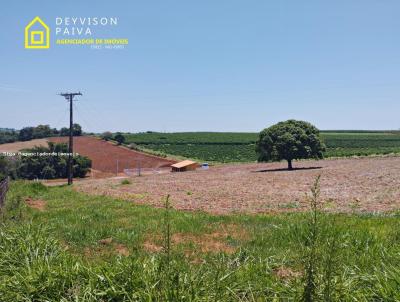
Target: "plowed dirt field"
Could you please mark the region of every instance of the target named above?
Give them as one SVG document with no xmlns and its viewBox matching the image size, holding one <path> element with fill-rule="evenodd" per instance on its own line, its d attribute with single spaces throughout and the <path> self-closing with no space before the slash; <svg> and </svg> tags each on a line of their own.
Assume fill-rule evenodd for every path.
<svg viewBox="0 0 400 302">
<path fill-rule="evenodd" d="M 159 174 L 131 178 L 131 184 L 122 185 L 120 179 L 89 180 L 75 184 L 78 190 L 92 194 L 109 195 L 121 198 L 135 203 L 148 204 L 158 207 L 163 206 L 163 198 L 170 193 L 173 206 L 178 209 L 189 210 L 199 210 L 219 214 L 242 212 L 251 213 L 264 212 L 301 211 L 307 209 L 309 204 L 306 196 L 317 175 L 321 175 L 321 198 L 325 210 L 339 212 L 384 212 L 400 209 L 400 157 L 377 157 L 369 158 L 335 159 L 316 161 L 301 161 L 294 164 L 297 170 L 291 171 L 285 170 L 287 163 L 270 163 L 225 165 L 211 168 L 205 171 L 199 170 L 191 172 Z"/>
<path fill-rule="evenodd" d="M 114 145 L 113 143 L 101 140 L 94 137 L 83 136 L 74 138 L 74 152 L 75 152 L 88 157 L 92 160 L 92 168 L 95 170 L 108 173 L 122 173 L 126 169 L 136 169 L 139 167 L 145 169 L 157 169 L 167 167 L 176 162 L 175 161 L 139 152 L 123 147 Z M 68 142 L 68 137 L 55 137 L 53 138 L 49 138 L 49 141 L 56 142 Z"/>
</svg>

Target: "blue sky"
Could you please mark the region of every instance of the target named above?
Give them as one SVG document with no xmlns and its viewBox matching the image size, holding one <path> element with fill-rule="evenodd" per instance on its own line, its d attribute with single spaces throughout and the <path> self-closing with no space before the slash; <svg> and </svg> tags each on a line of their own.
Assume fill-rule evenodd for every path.
<svg viewBox="0 0 400 302">
<path fill-rule="evenodd" d="M 276 122 L 292 118 L 310 121 L 321 129 L 400 129 L 400 32 L 400 1 L 355 0 L 351 1 L 238 1 L 234 0 L 186 1 L 8 1 L 2 4 L 0 23 L 2 28 L 0 88 L 1 97 L 0 126 L 19 128 L 40 123 L 60 127 L 68 124 L 67 103 L 56 93 L 79 90 L 84 94 L 76 104 L 76 121 L 88 131 L 208 131 L 257 131 Z M 129 39 L 129 45 L 123 50 L 94 50 L 89 47 L 54 46 L 55 37 L 52 32 L 52 44 L 49 50 L 24 50 L 24 28 L 35 16 L 39 16 L 53 28 L 55 17 L 118 17 L 118 27 L 101 29 L 95 34 Z"/>
</svg>

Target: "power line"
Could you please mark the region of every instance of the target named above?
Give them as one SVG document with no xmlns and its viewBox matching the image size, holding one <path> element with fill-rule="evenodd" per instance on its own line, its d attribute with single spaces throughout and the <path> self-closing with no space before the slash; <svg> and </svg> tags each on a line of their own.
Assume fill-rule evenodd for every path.
<svg viewBox="0 0 400 302">
<path fill-rule="evenodd" d="M 69 102 L 70 108 L 70 119 L 69 138 L 68 163 L 67 167 L 68 181 L 68 185 L 72 185 L 73 181 L 73 167 L 72 163 L 73 157 L 72 159 L 73 153 L 73 99 L 74 97 L 79 95 L 80 96 L 82 95 L 80 91 L 76 93 L 61 93 L 58 95 L 65 97 L 65 99 Z"/>
</svg>

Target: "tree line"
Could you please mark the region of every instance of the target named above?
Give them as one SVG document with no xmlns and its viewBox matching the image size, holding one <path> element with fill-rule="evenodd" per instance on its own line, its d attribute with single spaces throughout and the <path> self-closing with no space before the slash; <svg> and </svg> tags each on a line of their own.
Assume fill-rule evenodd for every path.
<svg viewBox="0 0 400 302">
<path fill-rule="evenodd" d="M 55 128 L 52 128 L 48 125 L 39 125 L 35 127 L 25 127 L 20 130 L 6 129 L 0 129 L 0 144 L 6 143 L 10 143 L 18 141 L 28 141 L 33 139 L 37 139 L 49 137 L 60 136 L 69 136 L 69 128 L 64 127 L 59 130 Z M 83 132 L 82 127 L 78 124 L 73 124 L 73 136 L 81 136 Z"/>
</svg>

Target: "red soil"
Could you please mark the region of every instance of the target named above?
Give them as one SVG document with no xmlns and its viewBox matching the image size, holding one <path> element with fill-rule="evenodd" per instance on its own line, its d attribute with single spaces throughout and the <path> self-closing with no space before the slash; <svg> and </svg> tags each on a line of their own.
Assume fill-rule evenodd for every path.
<svg viewBox="0 0 400 302">
<path fill-rule="evenodd" d="M 237 213 L 242 212 L 251 213 L 266 212 L 271 213 L 309 210 L 309 202 L 306 197 L 317 175 L 321 175 L 321 199 L 324 210 L 338 212 L 377 212 L 396 211 L 400 209 L 400 157 L 369 157 L 367 158 L 335 159 L 316 161 L 311 160 L 294 162 L 297 170 L 286 171 L 287 163 L 262 163 L 223 165 L 212 167 L 206 171 L 199 169 L 195 171 L 180 173 L 167 173 L 142 177 L 131 177 L 131 184 L 122 185 L 120 179 L 106 179 L 77 182 L 75 188 L 86 193 L 112 196 L 137 203 L 153 205 L 157 207 L 163 207 L 165 198 L 168 193 L 171 197 L 171 204 L 174 208 L 184 210 L 200 210 L 215 214 Z"/>
<path fill-rule="evenodd" d="M 166 167 L 176 162 L 175 161 L 139 152 L 101 140 L 94 137 L 84 136 L 74 138 L 74 152 L 84 156 L 86 156 L 92 160 L 92 167 L 94 170 L 108 173 L 120 173 L 124 171 L 124 169 L 135 169 L 139 167 L 146 169 L 150 168 L 155 169 Z M 64 142 L 68 142 L 68 137 L 55 137 L 48 140 L 57 143 Z"/>
<path fill-rule="evenodd" d="M 34 200 L 30 198 L 27 198 L 25 201 L 25 202 L 28 206 L 29 207 L 40 211 L 44 211 L 47 203 L 45 202 L 47 201 L 39 200 Z"/>
</svg>

